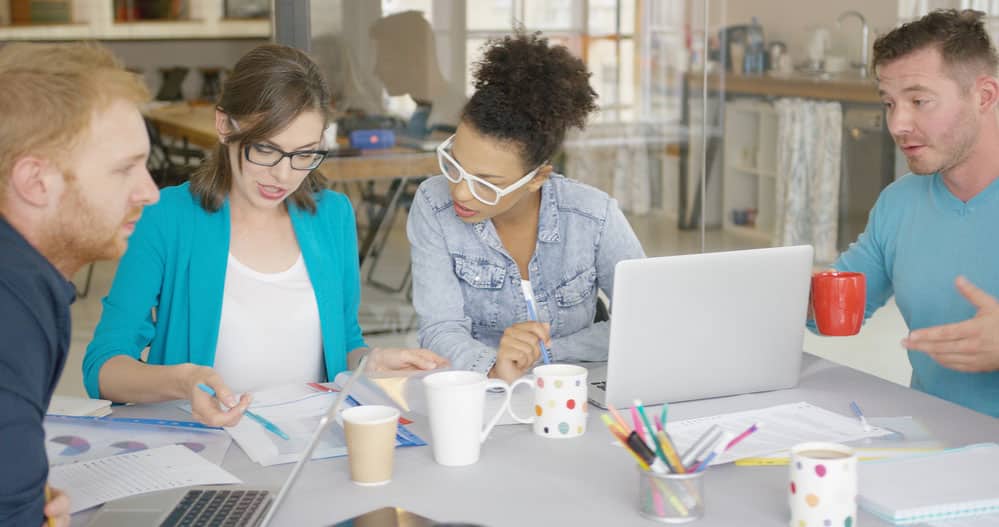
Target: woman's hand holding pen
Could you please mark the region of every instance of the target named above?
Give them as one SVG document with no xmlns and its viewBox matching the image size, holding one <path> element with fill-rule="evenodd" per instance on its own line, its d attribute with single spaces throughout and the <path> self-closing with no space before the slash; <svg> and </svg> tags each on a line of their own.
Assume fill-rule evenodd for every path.
<svg viewBox="0 0 999 527">
<path fill-rule="evenodd" d="M 541 352 L 539 341 L 544 341 L 546 346 L 550 346 L 550 324 L 531 321 L 524 321 L 512 325 L 506 329 L 499 343 L 496 362 L 489 373 L 489 377 L 498 378 L 511 383 L 532 368 L 540 358 Z"/>
<path fill-rule="evenodd" d="M 187 392 L 190 396 L 192 411 L 192 416 L 205 425 L 218 427 L 233 426 L 237 424 L 250 404 L 252 398 L 250 394 L 243 394 L 238 401 L 229 388 L 218 374 L 212 368 L 201 366 L 189 365 L 193 368 L 187 376 Z M 197 387 L 201 382 L 215 390 L 216 396 L 212 396 Z M 226 408 L 219 407 L 220 401 Z"/>
</svg>

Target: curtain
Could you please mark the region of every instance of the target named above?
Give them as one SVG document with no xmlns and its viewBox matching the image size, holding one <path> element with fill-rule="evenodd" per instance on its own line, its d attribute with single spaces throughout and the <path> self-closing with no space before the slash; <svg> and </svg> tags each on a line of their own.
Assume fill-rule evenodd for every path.
<svg viewBox="0 0 999 527">
<path fill-rule="evenodd" d="M 565 175 L 605 191 L 617 200 L 621 209 L 626 212 L 636 214 L 646 214 L 655 206 L 662 206 L 654 196 L 661 195 L 661 164 L 665 158 L 665 148 L 668 143 L 678 141 L 680 136 L 674 126 L 645 123 L 603 123 L 589 125 L 585 131 L 571 132 L 564 145 L 566 156 Z"/>
<path fill-rule="evenodd" d="M 842 111 L 840 103 L 808 101 L 801 99 L 779 99 L 775 104 L 778 116 L 777 187 L 774 243 L 779 246 L 803 244 L 814 245 L 816 262 L 832 262 L 837 256 L 838 203 L 841 167 Z"/>
</svg>

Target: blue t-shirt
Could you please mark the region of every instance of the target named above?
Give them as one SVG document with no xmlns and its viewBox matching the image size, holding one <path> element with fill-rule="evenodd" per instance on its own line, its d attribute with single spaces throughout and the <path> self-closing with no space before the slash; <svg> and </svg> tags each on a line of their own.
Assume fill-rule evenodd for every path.
<svg viewBox="0 0 999 527">
<path fill-rule="evenodd" d="M 0 525 L 37 527 L 44 522 L 44 488 L 48 475 L 48 464 L 44 442 L 43 418 L 67 357 L 70 339 L 70 305 L 76 296 L 74 288 L 45 257 L 32 246 L 0 216 L 0 447 Z"/>
<path fill-rule="evenodd" d="M 838 270 L 862 272 L 866 275 L 867 289 L 866 317 L 870 316 L 894 294 L 901 313 L 910 331 L 967 320 L 975 316 L 977 309 L 958 292 L 954 284 L 955 278 L 962 275 L 991 296 L 999 298 L 999 180 L 994 181 L 965 204 L 949 191 L 940 175 L 922 176 L 909 174 L 890 185 L 881 194 L 870 215 L 866 230 L 833 265 Z M 909 350 L 908 355 L 913 369 L 911 387 L 999 418 L 999 372 L 965 373 L 943 367 L 926 354 Z"/>
</svg>

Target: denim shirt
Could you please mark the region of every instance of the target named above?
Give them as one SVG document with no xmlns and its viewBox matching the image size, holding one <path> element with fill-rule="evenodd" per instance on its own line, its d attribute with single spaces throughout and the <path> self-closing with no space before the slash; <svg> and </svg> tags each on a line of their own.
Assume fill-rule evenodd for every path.
<svg viewBox="0 0 999 527">
<path fill-rule="evenodd" d="M 498 344 L 507 327 L 529 319 L 520 279 L 529 279 L 535 292 L 539 321 L 550 323 L 552 342 L 550 350 L 555 361 L 583 361 L 606 360 L 609 337 L 609 322 L 594 323 L 598 289 L 612 298 L 614 267 L 621 260 L 645 257 L 642 246 L 614 200 L 600 190 L 553 173 L 542 187 L 536 248 L 528 266 L 530 277 L 522 277 L 517 264 L 504 247 L 491 220 L 471 224 L 463 222 L 454 211 L 448 181 L 441 175 L 421 183 L 413 202 L 407 226 L 412 255 L 414 306 L 420 318 L 419 344 L 449 359 L 454 368 L 488 372 L 495 362 Z"/>
</svg>

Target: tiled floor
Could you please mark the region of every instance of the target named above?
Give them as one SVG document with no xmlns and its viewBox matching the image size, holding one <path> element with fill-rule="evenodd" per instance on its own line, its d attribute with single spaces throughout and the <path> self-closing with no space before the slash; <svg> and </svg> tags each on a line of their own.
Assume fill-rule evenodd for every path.
<svg viewBox="0 0 999 527">
<path fill-rule="evenodd" d="M 907 331 L 893 302 L 877 313 L 857 336 L 841 338 L 821 338 L 806 332 L 804 348 L 808 351 L 902 384 L 907 384 L 911 370 L 898 342 Z M 361 324 L 367 334 L 366 339 L 370 345 L 416 347 L 415 331 L 416 317 L 404 293 L 387 293 L 365 283 L 362 292 Z M 70 355 L 56 393 L 67 395 L 84 395 L 81 367 L 83 354 L 100 316 L 102 298 L 108 291 L 116 265 L 113 261 L 96 264 L 89 296 L 78 300 L 72 308 L 73 332 Z M 649 257 L 700 252 L 700 231 L 678 231 L 675 219 L 653 214 L 629 218 Z M 390 239 L 378 264 L 376 280 L 399 284 L 408 263 L 408 246 L 405 236 L 404 219 L 400 217 L 390 235 Z M 754 248 L 759 245 L 755 242 L 716 230 L 706 232 L 705 244 L 708 251 Z M 82 286 L 86 269 L 77 276 L 77 283 Z M 369 269 L 367 264 L 362 271 L 362 282 L 366 280 Z"/>
</svg>

